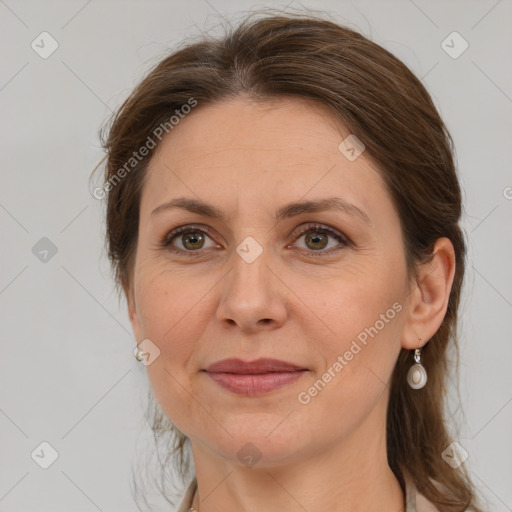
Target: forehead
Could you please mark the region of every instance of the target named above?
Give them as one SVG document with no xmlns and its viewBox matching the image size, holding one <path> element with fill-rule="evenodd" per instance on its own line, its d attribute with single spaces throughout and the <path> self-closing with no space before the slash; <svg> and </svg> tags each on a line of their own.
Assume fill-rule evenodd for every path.
<svg viewBox="0 0 512 512">
<path fill-rule="evenodd" d="M 167 149 L 180 150 L 175 152 L 173 161 L 177 164 L 184 163 L 193 164 L 196 159 L 200 160 L 206 156 L 216 161 L 218 155 L 222 162 L 230 156 L 225 153 L 231 151 L 234 155 L 241 148 L 248 157 L 253 152 L 277 152 L 276 157 L 281 155 L 288 157 L 291 149 L 296 155 L 295 161 L 305 157 L 317 156 L 319 152 L 332 153 L 337 151 L 337 142 L 351 133 L 324 104 L 301 98 L 286 98 L 255 102 L 246 97 L 242 96 L 211 104 L 199 105 L 168 134 L 156 153 L 162 153 Z"/>
<path fill-rule="evenodd" d="M 256 208 L 262 201 L 282 203 L 303 198 L 342 194 L 346 200 L 357 199 L 361 206 L 369 206 L 377 193 L 385 193 L 383 183 L 374 163 L 363 152 L 356 160 L 350 161 L 338 147 L 351 133 L 324 104 L 300 98 L 290 98 L 256 103 L 243 97 L 212 104 L 199 105 L 187 116 L 179 122 L 158 146 L 148 168 L 148 173 L 142 196 L 141 216 L 146 215 L 158 203 L 183 195 L 200 198 L 212 202 L 212 198 L 218 198 L 222 203 L 232 197 Z"/>
</svg>

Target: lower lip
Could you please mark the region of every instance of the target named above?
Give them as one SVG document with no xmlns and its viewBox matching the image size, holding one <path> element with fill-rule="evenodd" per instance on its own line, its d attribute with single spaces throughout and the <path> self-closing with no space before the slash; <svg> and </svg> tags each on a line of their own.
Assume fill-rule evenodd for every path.
<svg viewBox="0 0 512 512">
<path fill-rule="evenodd" d="M 275 372 L 263 374 L 243 374 L 221 373 L 214 373 L 206 372 L 210 378 L 225 388 L 235 393 L 243 395 L 251 396 L 263 394 L 280 388 L 290 384 L 298 380 L 307 370 L 286 372 Z"/>
</svg>

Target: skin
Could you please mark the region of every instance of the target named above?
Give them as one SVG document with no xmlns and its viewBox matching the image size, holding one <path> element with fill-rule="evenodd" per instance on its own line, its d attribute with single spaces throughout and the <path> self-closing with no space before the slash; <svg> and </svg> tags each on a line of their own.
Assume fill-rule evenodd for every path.
<svg viewBox="0 0 512 512">
<path fill-rule="evenodd" d="M 211 105 L 200 105 L 177 125 L 154 152 L 141 197 L 139 235 L 132 284 L 127 293 L 130 318 L 137 343 L 148 338 L 160 349 L 160 355 L 146 369 L 156 398 L 171 421 L 191 439 L 198 486 L 193 505 L 202 512 L 253 510 L 280 511 L 404 511 L 405 501 L 400 485 L 389 467 L 386 454 L 386 410 L 389 397 L 389 381 L 401 348 L 412 349 L 423 346 L 439 327 L 445 315 L 455 268 L 453 246 L 445 237 L 437 241 L 432 262 L 418 267 L 415 278 L 407 274 L 400 221 L 375 162 L 364 152 L 352 162 L 337 147 L 350 132 L 323 106 L 301 98 L 255 103 L 243 96 Z M 249 361 L 263 357 L 282 359 L 309 369 L 293 384 L 260 396 L 239 396 L 219 386 L 201 371 L 213 362 L 233 356 Z M 359 334 L 374 324 L 397 302 L 402 308 L 357 354 L 308 404 L 299 403 L 298 394 L 309 389 L 350 347 Z M 369 222 L 337 210 L 309 213 L 276 222 L 274 212 L 288 203 L 335 196 L 355 205 L 369 217 Z M 174 207 L 151 216 L 155 207 L 178 197 L 196 198 L 212 204 L 227 216 L 226 222 Z M 204 245 L 185 242 L 183 233 L 172 240 L 172 247 L 183 252 L 176 254 L 158 244 L 173 228 L 194 223 L 206 227 Z M 344 234 L 350 240 L 346 245 L 329 236 L 311 241 L 299 233 L 315 222 Z M 249 235 L 262 247 L 262 253 L 250 264 L 237 253 L 236 247 Z M 236 454 L 250 441 L 260 459 L 251 468 Z"/>
</svg>

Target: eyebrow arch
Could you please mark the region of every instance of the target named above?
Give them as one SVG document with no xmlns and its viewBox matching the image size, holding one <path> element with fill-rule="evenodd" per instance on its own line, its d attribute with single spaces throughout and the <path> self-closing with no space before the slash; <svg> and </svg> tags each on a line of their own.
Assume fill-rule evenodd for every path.
<svg viewBox="0 0 512 512">
<path fill-rule="evenodd" d="M 367 214 L 355 205 L 337 197 L 333 197 L 314 201 L 297 202 L 286 205 L 278 210 L 275 215 L 277 221 L 307 213 L 313 213 L 330 210 L 337 210 L 343 213 L 356 216 L 371 226 L 371 220 Z M 227 224 L 227 218 L 224 213 L 212 205 L 197 199 L 187 198 L 181 198 L 174 199 L 159 206 L 151 212 L 150 217 L 164 211 L 177 207 L 203 216 L 218 219 Z"/>
</svg>

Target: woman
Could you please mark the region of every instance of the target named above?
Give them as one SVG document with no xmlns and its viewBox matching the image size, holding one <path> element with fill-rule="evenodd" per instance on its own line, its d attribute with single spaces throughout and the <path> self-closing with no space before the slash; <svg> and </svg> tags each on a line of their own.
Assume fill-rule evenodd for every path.
<svg viewBox="0 0 512 512">
<path fill-rule="evenodd" d="M 456 343 L 457 312 L 464 270 L 465 245 L 460 227 L 461 195 L 452 154 L 452 140 L 427 91 L 406 66 L 386 50 L 346 27 L 312 16 L 278 15 L 246 20 L 225 37 L 191 43 L 162 60 L 137 87 L 115 115 L 104 139 L 106 154 L 105 184 L 98 194 L 107 198 L 107 241 L 117 283 L 127 298 L 129 315 L 137 344 L 135 355 L 145 365 L 152 391 L 166 422 L 156 414 L 154 428 L 172 433 L 184 483 L 187 463 L 184 450 L 190 446 L 195 470 L 180 501 L 179 511 L 285 510 L 290 511 L 480 511 L 472 484 L 443 418 L 444 383 L 447 370 L 446 352 Z"/>
</svg>

